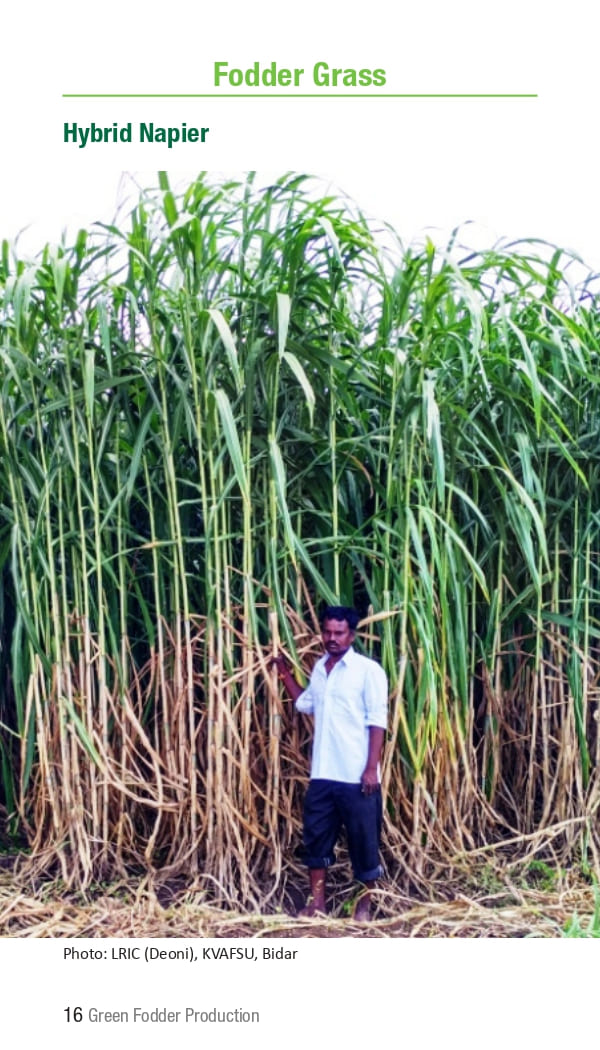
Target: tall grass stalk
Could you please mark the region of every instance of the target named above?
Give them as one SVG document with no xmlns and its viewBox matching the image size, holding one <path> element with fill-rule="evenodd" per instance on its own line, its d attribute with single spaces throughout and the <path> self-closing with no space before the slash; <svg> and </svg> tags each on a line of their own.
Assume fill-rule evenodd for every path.
<svg viewBox="0 0 600 1050">
<path fill-rule="evenodd" d="M 203 176 L 177 195 L 163 172 L 122 224 L 97 228 L 26 263 L 5 243 L 0 274 L 0 703 L 2 794 L 37 863 L 75 885 L 131 870 L 204 878 L 213 896 L 257 906 L 280 889 L 297 838 L 310 746 L 309 727 L 293 716 L 268 662 L 280 644 L 303 676 L 318 654 L 318 610 L 321 600 L 356 603 L 365 615 L 359 643 L 384 664 L 391 684 L 390 730 L 384 765 L 387 863 L 391 877 L 425 869 L 427 861 L 558 825 L 565 855 L 598 855 L 597 826 L 600 680 L 598 308 L 590 278 L 571 288 L 568 256 L 527 242 L 476 254 L 424 245 L 405 250 L 391 230 L 378 229 L 342 198 L 319 196 L 308 178 L 288 175 L 260 190 L 253 180 L 217 183 Z"/>
</svg>

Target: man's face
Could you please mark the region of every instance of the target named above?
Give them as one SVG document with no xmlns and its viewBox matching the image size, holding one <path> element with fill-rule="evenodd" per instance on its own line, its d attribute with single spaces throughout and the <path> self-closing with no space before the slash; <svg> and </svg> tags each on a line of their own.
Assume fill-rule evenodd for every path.
<svg viewBox="0 0 600 1050">
<path fill-rule="evenodd" d="M 352 644 L 355 636 L 355 631 L 351 630 L 346 620 L 326 619 L 323 624 L 322 629 L 322 638 L 324 647 L 328 654 L 335 656 L 342 656 Z"/>
</svg>

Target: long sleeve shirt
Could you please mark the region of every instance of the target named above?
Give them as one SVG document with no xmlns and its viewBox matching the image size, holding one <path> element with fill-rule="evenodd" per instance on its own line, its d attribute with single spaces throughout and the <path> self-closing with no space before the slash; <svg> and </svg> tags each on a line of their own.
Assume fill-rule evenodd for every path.
<svg viewBox="0 0 600 1050">
<path fill-rule="evenodd" d="M 359 783 L 367 762 L 370 726 L 387 728 L 388 688 L 387 677 L 378 663 L 358 653 L 351 647 L 333 667 L 328 676 L 325 667 L 327 656 L 320 658 L 313 669 L 309 684 L 296 701 L 297 711 L 314 715 L 314 734 L 311 771 L 311 779 L 327 779 L 350 783 Z"/>
</svg>

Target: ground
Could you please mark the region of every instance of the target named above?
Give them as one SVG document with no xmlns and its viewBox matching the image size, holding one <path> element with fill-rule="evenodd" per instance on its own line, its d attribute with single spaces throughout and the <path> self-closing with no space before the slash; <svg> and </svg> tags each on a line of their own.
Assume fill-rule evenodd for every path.
<svg viewBox="0 0 600 1050">
<path fill-rule="evenodd" d="M 529 868 L 526 875 L 500 878 L 491 868 L 480 870 L 475 877 L 437 887 L 432 884 L 428 900 L 399 892 L 383 884 L 375 895 L 376 912 L 372 923 L 358 923 L 351 917 L 348 899 L 334 888 L 331 912 L 325 917 L 310 919 L 296 917 L 290 896 L 287 908 L 272 907 L 267 915 L 258 909 L 246 912 L 216 906 L 207 899 L 205 891 L 179 883 L 154 887 L 147 878 L 91 887 L 85 893 L 65 890 L 57 881 L 34 882 L 16 874 L 6 857 L 0 871 L 0 936 L 16 938 L 59 937 L 213 938 L 236 937 L 345 937 L 542 938 L 600 936 L 600 895 L 592 880 L 577 873 L 558 872 L 541 863 Z"/>
</svg>

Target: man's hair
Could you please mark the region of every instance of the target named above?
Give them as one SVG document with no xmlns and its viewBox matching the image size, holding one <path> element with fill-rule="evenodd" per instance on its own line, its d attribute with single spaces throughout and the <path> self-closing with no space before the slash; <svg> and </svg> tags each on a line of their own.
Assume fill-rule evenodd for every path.
<svg viewBox="0 0 600 1050">
<path fill-rule="evenodd" d="M 352 607 L 338 606 L 327 606 L 323 611 L 321 617 L 321 625 L 323 626 L 326 620 L 346 621 L 351 631 L 356 631 L 360 618 L 357 610 Z"/>
</svg>

